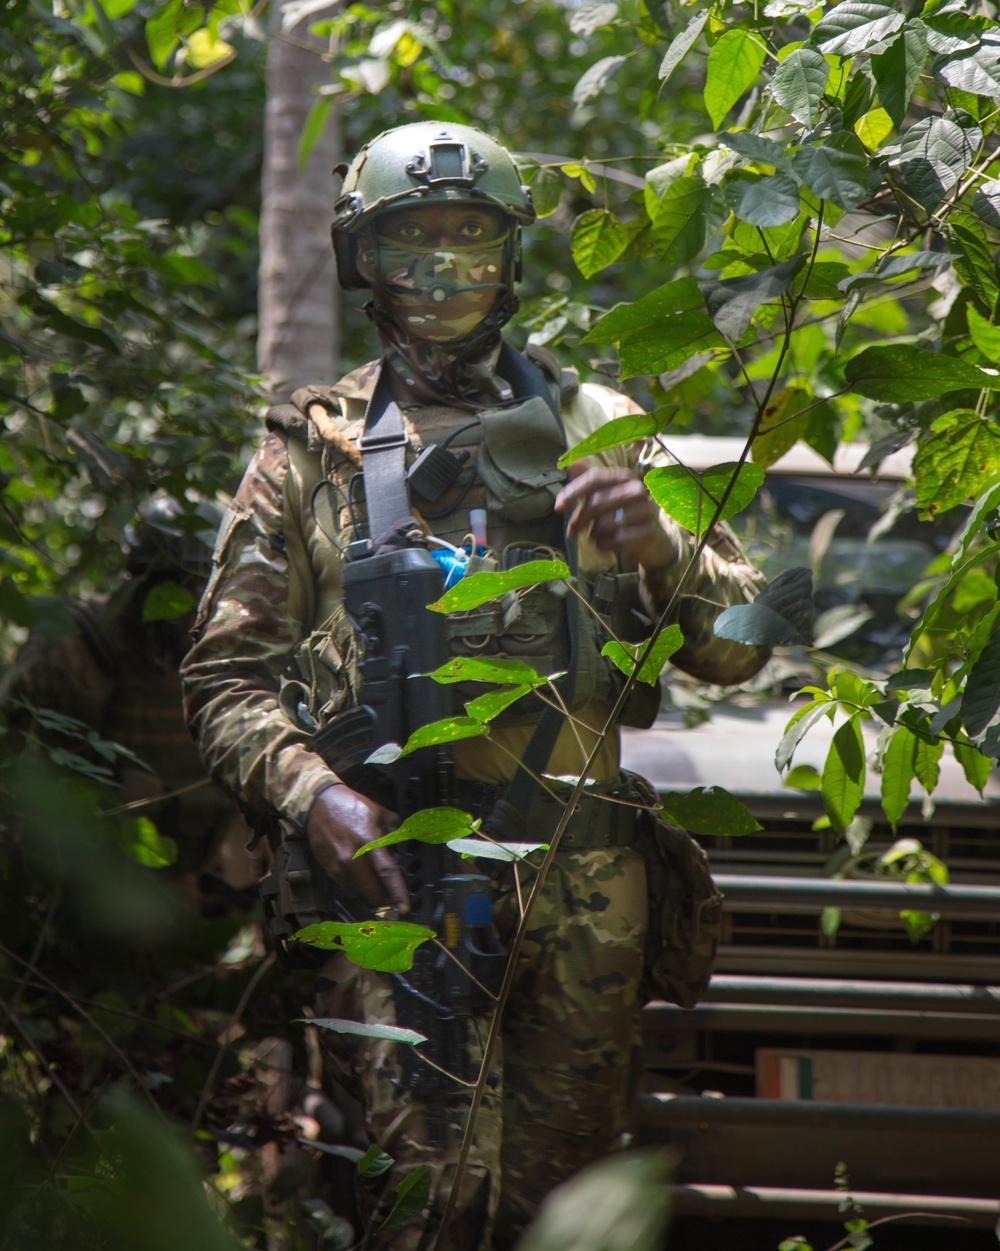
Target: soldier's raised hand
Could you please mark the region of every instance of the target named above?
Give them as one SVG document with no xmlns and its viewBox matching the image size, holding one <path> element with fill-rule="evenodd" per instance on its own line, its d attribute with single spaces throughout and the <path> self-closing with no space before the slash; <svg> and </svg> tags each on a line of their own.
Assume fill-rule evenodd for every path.
<svg viewBox="0 0 1000 1251">
<path fill-rule="evenodd" d="M 403 875 L 387 849 L 378 848 L 354 860 L 354 855 L 358 848 L 395 829 L 400 822 L 395 814 L 343 784 L 337 784 L 321 792 L 314 801 L 307 818 L 306 831 L 313 854 L 333 881 L 360 894 L 375 908 L 391 904 L 403 915 L 410 911 L 410 902 Z"/>
<path fill-rule="evenodd" d="M 570 481 L 559 493 L 555 501 L 556 512 L 568 512 L 567 533 L 570 538 L 586 536 L 602 551 L 613 551 L 647 570 L 660 569 L 674 562 L 675 551 L 660 522 L 660 511 L 650 496 L 643 482 L 628 469 L 605 466 L 589 468 L 579 461 L 569 467 Z"/>
</svg>

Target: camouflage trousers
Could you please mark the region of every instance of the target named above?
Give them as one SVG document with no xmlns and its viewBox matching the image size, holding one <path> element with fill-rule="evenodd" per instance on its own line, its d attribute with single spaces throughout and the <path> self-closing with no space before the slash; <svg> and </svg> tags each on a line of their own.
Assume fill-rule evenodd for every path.
<svg viewBox="0 0 1000 1251">
<path fill-rule="evenodd" d="M 647 914 L 646 872 L 642 857 L 628 848 L 559 851 L 530 919 L 476 1131 L 466 1174 L 443 1251 L 509 1251 L 550 1189 L 588 1163 L 617 1148 L 640 1070 L 639 1008 Z M 363 1102 L 369 1135 L 396 1163 L 374 1182 L 361 1182 L 361 1206 L 371 1230 L 377 1230 L 395 1203 L 395 1187 L 419 1164 L 428 1164 L 432 1178 L 430 1197 L 419 1218 L 402 1231 L 370 1234 L 365 1246 L 377 1251 L 426 1251 L 432 1245 L 452 1184 L 470 1100 L 470 1090 L 456 1085 L 448 1098 L 444 1131 L 432 1135 L 418 1085 L 414 1092 L 401 1085 L 402 1058 L 395 1043 L 323 1032 L 323 1041 L 345 1086 Z M 318 1014 L 391 1024 L 397 1020 L 391 980 L 357 967 L 338 954 L 325 966 L 317 987 Z M 518 904 L 510 870 L 496 884 L 495 919 L 502 942 L 508 947 L 518 922 Z M 469 1022 L 466 1047 L 476 1069 L 490 1024 L 486 1017 Z M 531 872 L 520 867 L 523 896 L 531 887 Z"/>
</svg>

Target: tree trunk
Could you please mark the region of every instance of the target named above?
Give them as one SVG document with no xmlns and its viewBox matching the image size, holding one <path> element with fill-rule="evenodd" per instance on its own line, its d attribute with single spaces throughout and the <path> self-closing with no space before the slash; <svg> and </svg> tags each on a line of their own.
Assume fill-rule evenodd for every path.
<svg viewBox="0 0 1000 1251">
<path fill-rule="evenodd" d="M 299 384 L 334 380 L 338 353 L 339 323 L 339 292 L 328 234 L 334 190 L 331 168 L 341 158 L 337 112 L 331 111 L 322 135 L 312 148 L 305 169 L 299 166 L 299 145 L 306 119 L 317 98 L 313 87 L 330 81 L 329 69 L 321 55 L 326 46 L 306 34 L 306 21 L 292 31 L 281 32 L 282 4 L 272 5 L 268 64 L 260 232 L 258 366 L 275 398 L 286 399 Z M 313 13 L 307 21 L 316 21 L 325 14 Z"/>
</svg>

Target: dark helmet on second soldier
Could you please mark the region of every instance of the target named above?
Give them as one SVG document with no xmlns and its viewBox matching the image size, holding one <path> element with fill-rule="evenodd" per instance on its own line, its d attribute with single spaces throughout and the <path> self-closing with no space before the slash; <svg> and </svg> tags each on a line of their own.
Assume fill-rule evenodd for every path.
<svg viewBox="0 0 1000 1251">
<path fill-rule="evenodd" d="M 340 196 L 335 203 L 331 233 L 340 283 L 347 290 L 365 289 L 371 286 L 357 268 L 358 245 L 364 232 L 379 215 L 399 208 L 438 203 L 460 203 L 497 208 L 512 224 L 508 284 L 520 278 L 519 227 L 530 225 L 537 219 L 531 195 L 509 153 L 497 142 L 474 127 L 440 122 L 418 122 L 387 130 L 365 145 L 346 169 Z"/>
<path fill-rule="evenodd" d="M 186 508 L 175 498 L 164 491 L 157 491 L 141 507 L 132 521 L 126 524 L 124 531 L 126 567 L 133 575 L 166 575 L 177 577 L 184 574 L 203 579 L 210 574 L 216 535 L 223 516 L 222 509 L 210 500 L 198 498 L 192 509 Z"/>
</svg>

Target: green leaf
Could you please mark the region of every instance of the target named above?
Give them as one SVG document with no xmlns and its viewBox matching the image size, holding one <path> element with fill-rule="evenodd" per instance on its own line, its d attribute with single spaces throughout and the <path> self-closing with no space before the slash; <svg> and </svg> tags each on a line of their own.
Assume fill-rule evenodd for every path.
<svg viewBox="0 0 1000 1251">
<path fill-rule="evenodd" d="M 551 581 L 564 581 L 570 577 L 570 569 L 564 562 L 537 560 L 524 563 L 504 572 L 481 571 L 463 578 L 440 599 L 426 606 L 431 610 L 443 613 L 470 610 L 513 590 Z"/>
<path fill-rule="evenodd" d="M 574 223 L 571 239 L 571 254 L 582 275 L 588 279 L 617 259 L 625 249 L 629 241 L 627 229 L 614 214 L 604 209 L 594 209 L 581 214 Z"/>
<path fill-rule="evenodd" d="M 652 238 L 658 257 L 669 265 L 681 265 L 693 259 L 703 248 L 707 239 L 721 223 L 721 196 L 718 186 L 707 184 L 699 177 L 682 177 L 675 180 L 660 199 L 652 224 Z"/>
<path fill-rule="evenodd" d="M 993 762 L 978 749 L 970 743 L 957 741 L 952 744 L 954 756 L 962 768 L 967 781 L 982 795 L 986 784 L 993 773 Z"/>
<path fill-rule="evenodd" d="M 971 337 L 975 345 L 984 356 L 993 363 L 1000 363 L 1000 328 L 984 318 L 971 303 L 966 310 L 969 329 Z"/>
<path fill-rule="evenodd" d="M 932 69 L 935 75 L 950 86 L 974 95 L 992 97 L 1000 96 L 1000 33 L 994 29 L 985 32 L 975 47 L 948 56 L 936 57 L 932 64 Z"/>
<path fill-rule="evenodd" d="M 887 111 L 883 108 L 876 108 L 863 115 L 855 125 L 854 130 L 868 151 L 874 152 L 879 149 L 891 133 L 893 128 L 893 122 Z"/>
<path fill-rule="evenodd" d="M 803 764 L 792 768 L 784 780 L 783 785 L 788 788 L 802 790 L 808 792 L 820 791 L 821 781 L 819 773 L 813 765 Z"/>
<path fill-rule="evenodd" d="M 496 843 L 481 839 L 456 839 L 448 844 L 450 849 L 461 855 L 510 863 L 524 859 L 536 851 L 548 849 L 549 843 Z"/>
<path fill-rule="evenodd" d="M 781 63 L 775 72 L 770 85 L 770 92 L 777 103 L 796 120 L 809 127 L 814 126 L 819 118 L 819 106 L 830 75 L 830 64 L 823 55 L 809 48 L 799 48 L 790 53 Z"/>
<path fill-rule="evenodd" d="M 384 1152 L 376 1143 L 372 1143 L 359 1159 L 356 1166 L 359 1175 L 365 1178 L 374 1178 L 382 1175 L 390 1169 L 395 1162 L 393 1158 Z"/>
<path fill-rule="evenodd" d="M 581 459 L 613 448 L 629 445 L 638 440 L 644 439 L 658 432 L 663 423 L 652 414 L 645 413 L 614 418 L 586 437 L 560 457 L 557 463 L 560 469 Z"/>
<path fill-rule="evenodd" d="M 972 161 L 981 139 L 981 132 L 976 128 L 965 128 L 946 118 L 934 117 L 921 119 L 905 132 L 900 142 L 900 168 L 913 195 L 926 210 L 931 211 L 938 205 L 958 182 Z"/>
<path fill-rule="evenodd" d="M 426 1037 L 416 1031 L 392 1025 L 333 1018 L 296 1018 L 297 1022 L 333 1032 L 386 1040 L 394 1042 L 416 1045 L 427 1041 Z M 386 1171 L 394 1161 L 373 1144 L 357 1164 L 363 1176 L 375 1177 Z M 374 1171 L 375 1160 L 389 1160 L 384 1168 Z M 362 1163 L 367 1160 L 370 1171 L 362 1171 Z M 330 948 L 317 941 L 314 946 Z"/>
<path fill-rule="evenodd" d="M 700 539 L 713 520 L 717 507 L 732 479 L 734 484 L 718 520 L 725 520 L 739 512 L 749 504 L 766 475 L 758 465 L 727 463 L 700 472 L 678 465 L 656 468 L 645 474 L 644 481 L 655 502 L 670 516 Z"/>
<path fill-rule="evenodd" d="M 776 299 L 786 291 L 806 260 L 805 255 L 800 255 L 780 264 L 743 277 L 705 281 L 700 284 L 708 311 L 716 328 L 724 335 L 733 340 L 739 340 L 748 328 L 753 314 L 763 304 Z"/>
<path fill-rule="evenodd" d="M 935 53 L 950 54 L 974 48 L 978 45 L 985 33 L 995 28 L 991 20 L 983 16 L 971 16 L 961 12 L 952 12 L 936 16 L 926 16 L 918 22 L 924 33 L 928 47 Z"/>
<path fill-rule="evenodd" d="M 906 116 L 912 94 L 920 78 L 928 53 L 923 31 L 919 22 L 907 22 L 901 33 L 884 52 L 874 54 L 871 58 L 871 67 L 878 89 L 879 101 L 892 120 L 897 129 L 901 126 Z"/>
<path fill-rule="evenodd" d="M 726 202 L 740 220 L 755 227 L 776 227 L 791 222 L 798 216 L 800 205 L 800 193 L 796 180 L 789 175 L 780 173 L 767 177 L 757 177 L 745 174 L 731 180 L 726 187 Z"/>
<path fill-rule="evenodd" d="M 600 27 L 613 23 L 618 16 L 618 3 L 600 0 L 589 0 L 579 8 L 573 11 L 569 19 L 569 27 L 572 32 L 588 38 Z"/>
<path fill-rule="evenodd" d="M 664 318 L 702 308 L 702 296 L 696 281 L 688 276 L 664 284 L 635 302 L 619 304 L 598 320 L 581 342 L 588 343 L 616 343 L 628 333 Z"/>
<path fill-rule="evenodd" d="M 736 605 L 725 610 L 716 618 L 713 629 L 716 636 L 749 645 L 770 647 L 795 644 L 808 645 L 812 640 L 813 617 L 812 578 L 809 569 L 796 567 L 784 571 L 771 581 L 752 603 Z"/>
<path fill-rule="evenodd" d="M 914 756 L 916 737 L 906 726 L 899 726 L 893 733 L 883 757 L 881 788 L 882 807 L 894 834 L 899 820 L 909 803 L 910 787 L 915 774 Z"/>
<path fill-rule="evenodd" d="M 972 387 L 1000 389 L 1000 376 L 987 373 L 963 360 L 903 344 L 870 347 L 848 362 L 845 368 L 845 379 L 852 390 L 871 399 L 900 403 L 936 398 L 948 392 Z"/>
<path fill-rule="evenodd" d="M 685 27 L 671 42 L 659 66 L 658 77 L 664 83 L 668 80 L 673 71 L 681 62 L 688 52 L 696 43 L 709 17 L 709 10 L 704 10 L 694 15 Z"/>
<path fill-rule="evenodd" d="M 939 777 L 939 762 L 943 753 L 944 745 L 943 741 L 929 742 L 922 738 L 916 737 L 914 751 L 914 772 L 917 779 L 928 794 L 932 794 L 937 785 Z"/>
<path fill-rule="evenodd" d="M 612 55 L 603 58 L 587 69 L 574 86 L 572 96 L 574 104 L 578 106 L 602 92 L 612 77 L 625 62 L 626 56 Z"/>
<path fill-rule="evenodd" d="M 714 45 L 709 53 L 703 97 L 705 107 L 714 127 L 718 128 L 723 118 L 754 83 L 763 64 L 765 53 L 760 37 L 740 29 L 730 29 L 725 32 Z"/>
<path fill-rule="evenodd" d="M 954 268 L 961 282 L 971 288 L 990 316 L 995 313 L 1000 297 L 992 246 L 987 239 L 982 224 L 975 218 L 965 213 L 953 213 L 945 223 L 944 233 L 952 250 L 958 254 L 954 259 Z"/>
<path fill-rule="evenodd" d="M 904 13 L 883 4 L 846 0 L 827 13 L 812 32 L 811 40 L 823 53 L 845 57 L 851 56 L 884 41 L 904 24 Z"/>
<path fill-rule="evenodd" d="M 539 218 L 547 217 L 557 209 L 561 201 L 564 184 L 562 179 L 556 170 L 519 156 L 518 163 L 526 183 L 531 189 L 532 201 Z"/>
<path fill-rule="evenodd" d="M 784 149 L 773 141 L 747 131 L 725 131 L 718 135 L 721 146 L 728 148 L 746 159 L 773 166 L 781 165 L 785 156 Z"/>
<path fill-rule="evenodd" d="M 328 921 L 308 926 L 296 932 L 292 938 L 323 950 L 341 950 L 350 959 L 362 967 L 381 972 L 403 972 L 412 968 L 414 954 L 418 946 L 435 937 L 435 930 L 409 922 L 373 920 L 353 923 L 333 922 Z"/>
<path fill-rule="evenodd" d="M 811 397 L 809 392 L 801 387 L 792 386 L 784 388 L 772 397 L 765 408 L 757 437 L 752 442 L 751 455 L 754 462 L 766 469 L 780 459 L 803 435 L 807 429 L 811 413 L 804 411 Z"/>
<path fill-rule="evenodd" d="M 722 787 L 695 787 L 685 795 L 671 791 L 662 798 L 662 815 L 669 822 L 697 835 L 739 836 L 757 832 L 763 828 L 745 806 Z"/>
<path fill-rule="evenodd" d="M 834 938 L 840 927 L 842 920 L 842 909 L 827 907 L 822 910 L 821 917 L 821 928 L 824 935 L 829 938 Z M 778 1251 L 790 1251 L 801 1248 L 805 1251 L 812 1251 L 811 1246 L 802 1239 L 797 1238 L 781 1244 Z"/>
<path fill-rule="evenodd" d="M 831 711 L 833 704 L 828 698 L 814 701 L 799 708 L 789 720 L 775 754 L 775 766 L 779 772 L 788 766 L 800 741 L 812 726 L 822 717 Z"/>
<path fill-rule="evenodd" d="M 430 1192 L 431 1174 L 428 1165 L 420 1164 L 395 1187 L 396 1202 L 386 1219 L 380 1227 L 380 1232 L 394 1232 L 404 1229 L 421 1211 L 427 1202 Z"/>
<path fill-rule="evenodd" d="M 619 354 L 623 378 L 667 371 L 676 368 L 698 353 L 714 348 L 725 348 L 727 345 L 709 317 L 703 312 L 690 312 L 667 318 L 658 323 L 643 327 L 625 336 L 619 343 Z"/>
<path fill-rule="evenodd" d="M 960 504 L 966 499 L 979 493 L 985 478 L 1000 472 L 1000 429 L 993 420 L 981 418 L 974 410 L 957 410 L 941 417 L 932 424 L 929 435 L 922 438 L 915 456 L 913 465 L 916 487 L 916 502 L 922 517 L 932 516 Z"/>
<path fill-rule="evenodd" d="M 793 157 L 792 163 L 795 173 L 815 196 L 828 200 L 842 209 L 851 210 L 868 197 L 868 164 L 864 147 L 855 135 L 845 132 L 837 132 L 818 145 L 801 148 Z"/>
<path fill-rule="evenodd" d="M 454 838 L 463 837 L 474 832 L 480 823 L 473 820 L 472 815 L 451 806 L 417 811 L 407 817 L 397 829 L 359 847 L 354 854 L 354 860 L 376 848 L 389 846 L 411 840 L 432 844 L 443 844 Z"/>
<path fill-rule="evenodd" d="M 975 738 L 985 732 L 1000 708 L 1000 632 L 991 637 L 970 670 L 962 697 L 961 708 L 962 723 L 971 737 Z"/>
<path fill-rule="evenodd" d="M 505 687 L 498 691 L 488 692 L 466 703 L 465 709 L 468 716 L 481 723 L 488 723 L 535 688 L 529 685 L 515 687 Z"/>
<path fill-rule="evenodd" d="M 441 684 L 475 681 L 515 686 L 543 686 L 549 679 L 521 660 L 502 656 L 490 657 L 455 656 L 442 666 L 426 675 Z"/>
<path fill-rule="evenodd" d="M 835 732 L 822 773 L 821 792 L 826 812 L 834 829 L 841 835 L 845 833 L 863 798 L 865 774 L 865 758 L 860 726 L 857 717 L 852 717 Z"/>
<path fill-rule="evenodd" d="M 171 838 L 161 835 L 154 822 L 147 817 L 137 817 L 125 822 L 120 834 L 120 844 L 124 852 L 132 859 L 148 868 L 163 868 L 177 863 L 178 853 L 176 842 Z"/>
<path fill-rule="evenodd" d="M 639 670 L 636 679 L 654 686 L 668 659 L 684 645 L 684 637 L 679 625 L 673 624 L 664 628 L 658 636 L 649 654 Z M 626 675 L 631 676 L 639 656 L 644 649 L 643 645 L 623 645 L 615 641 L 610 641 L 603 646 L 601 654 L 607 657 Z"/>
<path fill-rule="evenodd" d="M 451 716 L 439 720 L 419 728 L 412 733 L 396 758 L 410 754 L 425 747 L 433 746 L 488 734 L 488 727 L 480 720 L 467 716 Z M 378 763 L 389 763 L 389 760 L 379 760 Z"/>
<path fill-rule="evenodd" d="M 195 597 L 189 589 L 171 581 L 164 581 L 153 586 L 145 596 L 142 606 L 142 621 L 148 622 L 177 619 L 192 611 L 196 605 Z"/>
</svg>

